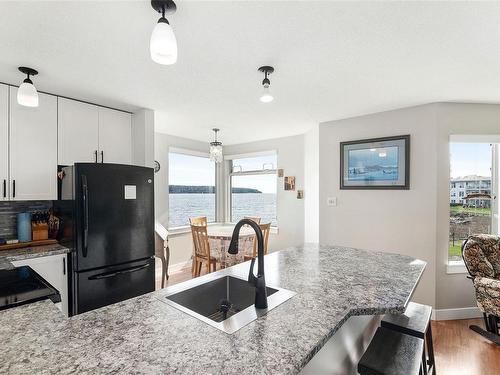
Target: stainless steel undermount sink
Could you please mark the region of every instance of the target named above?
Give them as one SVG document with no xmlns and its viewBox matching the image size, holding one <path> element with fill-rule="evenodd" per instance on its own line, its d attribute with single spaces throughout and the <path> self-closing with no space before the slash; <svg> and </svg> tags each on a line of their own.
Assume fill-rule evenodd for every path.
<svg viewBox="0 0 500 375">
<path fill-rule="evenodd" d="M 292 297 L 297 293 L 288 290 L 274 287 L 267 287 L 268 309 L 256 309 L 254 305 L 255 297 L 255 288 L 245 280 L 231 276 L 218 276 L 220 277 L 195 286 L 186 285 L 182 290 L 175 289 L 165 296 L 165 302 L 170 305 L 202 321 L 229 334 L 233 333 Z"/>
</svg>

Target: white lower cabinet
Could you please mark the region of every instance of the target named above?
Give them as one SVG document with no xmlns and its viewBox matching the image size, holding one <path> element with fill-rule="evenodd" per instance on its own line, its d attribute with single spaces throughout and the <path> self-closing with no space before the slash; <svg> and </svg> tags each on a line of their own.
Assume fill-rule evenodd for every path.
<svg viewBox="0 0 500 375">
<path fill-rule="evenodd" d="M 9 145 L 10 182 L 10 200 L 57 200 L 57 97 L 39 92 L 39 106 L 35 108 L 21 106 L 17 102 L 17 87 L 10 87 L 10 121 L 9 126 L 10 130 Z"/>
<path fill-rule="evenodd" d="M 56 289 L 57 289 L 61 296 L 61 303 L 59 307 L 66 317 L 68 314 L 68 288 L 67 265 L 67 254 L 56 254 L 58 255 L 53 255 L 35 258 L 16 261 L 13 261 L 12 264 L 17 267 L 22 266 L 29 266 Z"/>
</svg>

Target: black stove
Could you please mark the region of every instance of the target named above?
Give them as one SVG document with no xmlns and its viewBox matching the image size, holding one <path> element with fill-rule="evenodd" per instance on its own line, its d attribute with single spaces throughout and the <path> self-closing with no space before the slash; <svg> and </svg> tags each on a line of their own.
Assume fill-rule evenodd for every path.
<svg viewBox="0 0 500 375">
<path fill-rule="evenodd" d="M 0 270 L 0 310 L 2 310 L 37 301 L 49 298 L 55 302 L 60 301 L 60 296 L 56 289 L 52 286 L 28 266 L 23 266 L 8 270 Z"/>
</svg>

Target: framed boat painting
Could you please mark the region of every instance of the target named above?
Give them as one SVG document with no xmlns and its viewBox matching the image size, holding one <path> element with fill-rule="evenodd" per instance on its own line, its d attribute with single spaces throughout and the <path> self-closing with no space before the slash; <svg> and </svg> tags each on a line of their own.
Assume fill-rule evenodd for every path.
<svg viewBox="0 0 500 375">
<path fill-rule="evenodd" d="M 410 135 L 397 136 L 344 142 L 340 142 L 340 189 L 393 189 L 408 190 L 410 186 Z"/>
</svg>

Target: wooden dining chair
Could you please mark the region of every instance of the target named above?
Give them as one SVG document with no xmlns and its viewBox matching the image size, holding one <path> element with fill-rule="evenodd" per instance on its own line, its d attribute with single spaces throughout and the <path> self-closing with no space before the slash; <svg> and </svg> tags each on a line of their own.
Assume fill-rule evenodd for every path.
<svg viewBox="0 0 500 375">
<path fill-rule="evenodd" d="M 261 220 L 261 218 L 259 217 L 255 217 L 245 216 L 244 219 L 248 219 L 253 221 L 257 223 L 258 224 L 260 224 Z"/>
<path fill-rule="evenodd" d="M 203 217 L 199 217 L 191 218 L 189 219 L 190 223 L 190 225 L 199 226 L 207 226 L 207 217 L 205 216 L 201 216 Z"/>
<path fill-rule="evenodd" d="M 193 239 L 194 247 L 193 267 L 194 271 L 194 277 L 198 277 L 201 273 L 202 265 L 205 264 L 208 273 L 215 271 L 217 262 L 216 258 L 211 256 L 209 240 L 208 239 L 207 226 L 195 225 L 191 225 L 191 230 Z"/>
<path fill-rule="evenodd" d="M 206 216 L 203 216 L 199 217 L 189 218 L 190 225 L 201 226 L 207 226 L 207 218 Z M 195 258 L 194 243 L 193 241 L 193 245 L 192 260 L 192 267 L 191 272 L 192 270 L 192 276 L 195 277 L 196 270 L 195 269 Z"/>
<path fill-rule="evenodd" d="M 268 254 L 268 244 L 271 227 L 271 223 L 266 223 L 268 224 L 259 224 L 259 226 L 262 232 L 263 236 L 264 244 L 263 243 L 264 249 L 264 254 Z M 244 256 L 244 260 L 246 261 L 251 259 L 257 257 L 257 247 L 258 245 L 256 236 L 254 236 L 253 243 L 252 256 L 246 255 Z"/>
<path fill-rule="evenodd" d="M 155 222 L 155 256 L 161 260 L 162 266 L 162 271 L 161 288 L 165 288 L 165 284 L 169 277 L 168 272 L 169 261 L 170 255 L 170 250 L 168 244 L 168 232 L 166 228 L 158 222 Z"/>
</svg>

